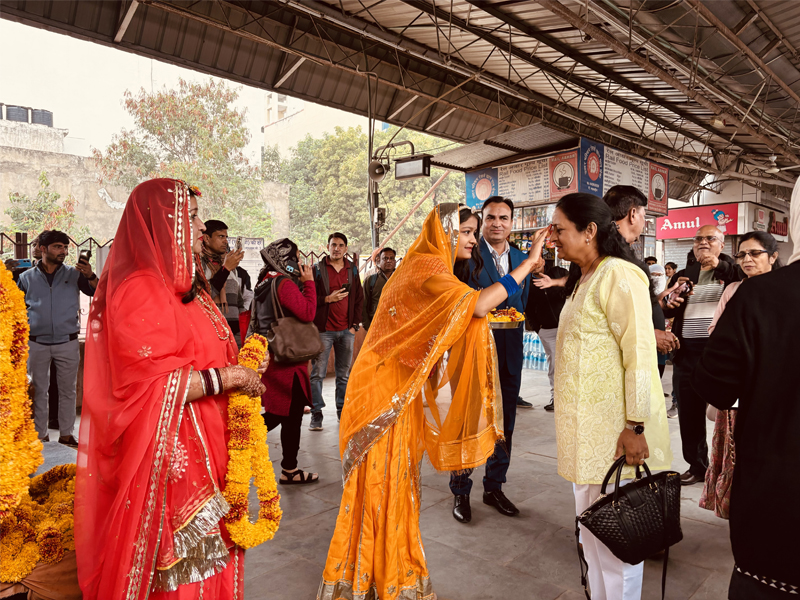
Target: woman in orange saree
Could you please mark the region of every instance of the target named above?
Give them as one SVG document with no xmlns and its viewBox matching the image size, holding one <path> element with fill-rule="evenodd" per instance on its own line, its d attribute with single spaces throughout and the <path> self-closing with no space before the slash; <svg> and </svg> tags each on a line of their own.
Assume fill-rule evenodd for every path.
<svg viewBox="0 0 800 600">
<path fill-rule="evenodd" d="M 477 467 L 492 454 L 496 439 L 502 439 L 502 416 L 494 341 L 485 315 L 509 295 L 501 282 L 478 292 L 467 285 L 469 258 L 480 258 L 476 235 L 480 228 L 479 215 L 455 204 L 441 204 L 429 214 L 416 241 L 385 287 L 372 325 L 352 370 L 340 426 L 340 451 L 342 456 L 344 492 L 317 600 L 428 600 L 434 598 L 419 530 L 421 462 L 425 451 L 436 470 L 451 471 Z M 532 255 L 510 274 L 517 286 L 540 262 L 541 244 L 534 244 Z"/>
<path fill-rule="evenodd" d="M 196 195 L 183 181 L 157 178 L 138 185 L 129 198 L 91 307 L 85 357 L 84 399 L 79 443 L 75 501 L 75 542 L 79 582 L 86 600 L 242 599 L 244 552 L 232 543 L 222 520 L 229 508 L 221 493 L 227 468 L 227 397 L 224 390 L 241 389 L 251 395 L 264 393 L 258 373 L 237 364 L 237 347 L 224 319 L 208 295 L 205 282 L 194 278 L 195 256 L 203 226 L 199 219 Z"/>
</svg>

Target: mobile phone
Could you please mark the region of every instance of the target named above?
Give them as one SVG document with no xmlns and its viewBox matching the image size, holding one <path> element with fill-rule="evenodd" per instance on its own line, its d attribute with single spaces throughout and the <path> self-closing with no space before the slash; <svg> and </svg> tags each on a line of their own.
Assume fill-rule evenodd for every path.
<svg viewBox="0 0 800 600">
<path fill-rule="evenodd" d="M 31 268 L 33 265 L 31 259 L 16 259 L 16 263 L 14 267 L 14 268 L 18 269 Z"/>
<path fill-rule="evenodd" d="M 242 238 L 240 237 L 238 237 L 236 243 L 236 251 L 241 251 L 243 246 Z"/>
<path fill-rule="evenodd" d="M 665 298 L 665 302 L 668 304 L 674 301 L 678 296 L 682 296 L 684 293 L 688 293 L 689 288 L 687 284 L 690 282 L 685 282 L 682 284 L 672 292 Z"/>
<path fill-rule="evenodd" d="M 347 292 L 349 292 L 351 287 L 351 284 L 349 283 L 344 283 L 341 289 Z"/>
<path fill-rule="evenodd" d="M 79 262 L 83 262 L 87 264 L 89 264 L 92 254 L 91 250 L 88 250 L 84 249 L 80 251 L 79 256 Z"/>
</svg>

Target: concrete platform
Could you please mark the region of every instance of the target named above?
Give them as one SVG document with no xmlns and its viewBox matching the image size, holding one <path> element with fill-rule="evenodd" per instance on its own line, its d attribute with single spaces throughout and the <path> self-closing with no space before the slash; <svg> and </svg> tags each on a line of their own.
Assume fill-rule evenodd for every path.
<svg viewBox="0 0 800 600">
<path fill-rule="evenodd" d="M 475 472 L 472 498 L 473 522 L 464 526 L 451 517 L 452 497 L 448 488 L 448 475 L 435 472 L 428 463 L 423 468 L 421 529 L 434 588 L 441 600 L 582 600 L 583 596 L 574 534 L 574 503 L 571 484 L 556 474 L 556 447 L 552 413 L 541 410 L 550 397 L 546 372 L 524 371 L 522 397 L 536 405 L 534 409 L 518 410 L 511 466 L 504 492 L 521 510 L 519 517 L 506 518 L 481 502 L 481 468 Z M 275 539 L 247 553 L 245 575 L 246 597 L 251 600 L 302 600 L 315 598 L 336 519 L 342 487 L 338 448 L 338 430 L 333 399 L 334 380 L 330 377 L 323 386 L 327 405 L 323 432 L 308 431 L 309 415 L 305 417 L 298 465 L 304 470 L 320 472 L 319 484 L 281 488 L 284 518 Z M 727 522 L 698 507 L 700 484 L 682 489 L 682 526 L 685 539 L 671 549 L 666 598 L 678 600 L 725 600 L 733 563 Z M 646 560 L 643 599 L 660 598 L 661 561 Z M 53 443 L 45 444 L 46 467 L 75 460 L 75 451 Z M 675 471 L 684 472 L 677 419 L 670 419 Z M 278 474 L 281 454 L 277 429 L 269 435 L 270 454 Z M 671 391 L 669 366 L 663 380 L 665 391 Z M 50 438 L 57 439 L 57 431 Z"/>
</svg>

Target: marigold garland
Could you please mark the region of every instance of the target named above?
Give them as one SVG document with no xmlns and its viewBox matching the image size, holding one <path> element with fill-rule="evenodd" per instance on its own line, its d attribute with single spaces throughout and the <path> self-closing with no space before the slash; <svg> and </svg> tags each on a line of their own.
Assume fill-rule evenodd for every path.
<svg viewBox="0 0 800 600">
<path fill-rule="evenodd" d="M 224 519 L 231 538 L 239 547 L 249 549 L 273 538 L 278 528 L 282 514 L 279 503 L 280 498 L 267 444 L 267 428 L 260 414 L 261 406 L 261 397 L 249 397 L 242 393 L 230 393 L 228 405 L 228 419 L 229 435 L 228 450 L 229 458 L 225 489 L 223 494 L 231 509 Z M 259 335 L 252 335 L 239 352 L 239 364 L 256 370 L 263 361 L 267 350 L 267 340 Z M 258 518 L 255 523 L 250 523 L 248 499 L 251 479 L 253 476 L 259 502 Z"/>
<path fill-rule="evenodd" d="M 42 447 L 35 430 L 31 416 L 31 404 L 27 391 L 28 325 L 27 312 L 23 295 L 4 266 L 0 264 L 0 582 L 18 582 L 25 578 L 39 562 L 55 563 L 63 558 L 64 553 L 74 549 L 73 516 L 75 465 L 60 465 L 35 478 L 29 478 L 43 462 Z"/>
<path fill-rule="evenodd" d="M 42 462 L 42 445 L 36 433 L 31 416 L 31 408 L 27 390 L 28 327 L 27 311 L 23 294 L 16 285 L 11 274 L 4 266 L 0 264 L 0 521 L 19 504 L 28 488 L 31 476 Z"/>
</svg>

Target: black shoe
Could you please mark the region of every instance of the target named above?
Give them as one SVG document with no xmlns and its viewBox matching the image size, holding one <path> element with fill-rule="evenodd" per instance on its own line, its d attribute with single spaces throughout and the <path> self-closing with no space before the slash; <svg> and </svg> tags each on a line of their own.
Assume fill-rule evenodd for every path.
<svg viewBox="0 0 800 600">
<path fill-rule="evenodd" d="M 454 498 L 453 515 L 455 519 L 461 523 L 469 523 L 471 520 L 471 509 L 469 495 L 465 494 L 466 495 L 455 495 Z"/>
<path fill-rule="evenodd" d="M 69 447 L 77 449 L 78 447 L 78 442 L 76 438 L 72 435 L 68 436 L 60 436 L 58 442 Z"/>
<path fill-rule="evenodd" d="M 519 511 L 516 507 L 504 494 L 501 490 L 495 490 L 493 491 L 484 491 L 483 498 L 483 502 L 488 505 L 493 506 L 497 509 L 497 511 L 506 516 L 515 516 L 519 514 Z"/>
<path fill-rule="evenodd" d="M 47 434 L 44 438 L 40 438 L 39 442 L 40 441 L 44 443 L 45 442 L 50 442 L 49 434 Z"/>
<path fill-rule="evenodd" d="M 691 485 L 702 482 L 705 480 L 698 477 L 687 470 L 685 473 L 680 476 L 680 481 L 682 486 L 686 486 Z"/>
<path fill-rule="evenodd" d="M 314 431 L 319 431 L 323 429 L 322 422 L 322 416 L 316 416 L 312 413 L 311 419 L 309 427 L 309 430 Z"/>
<path fill-rule="evenodd" d="M 533 409 L 533 404 L 524 400 L 520 397 L 518 397 L 516 405 L 519 408 Z"/>
<path fill-rule="evenodd" d="M 554 402 L 552 399 L 548 404 L 544 406 L 544 410 L 549 412 L 553 412 L 554 410 Z"/>
</svg>

